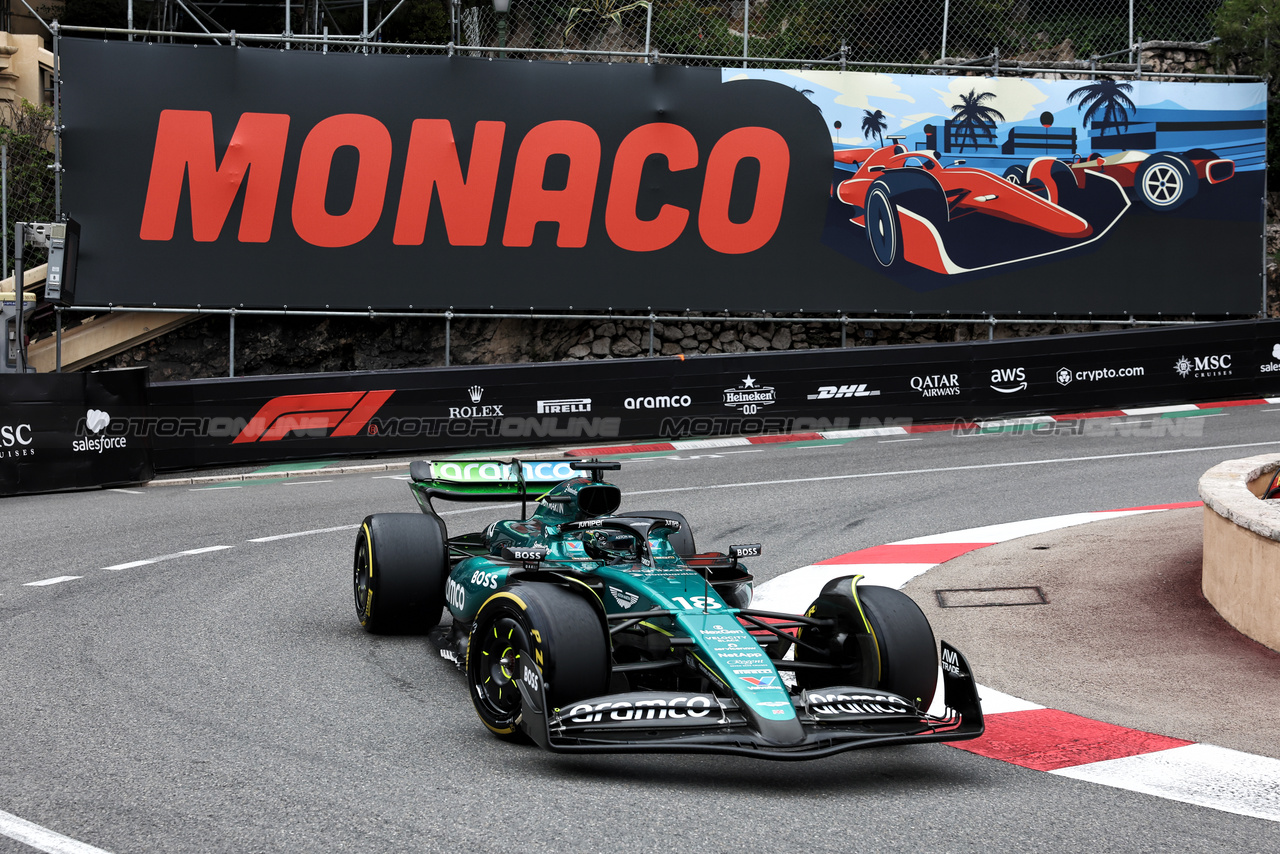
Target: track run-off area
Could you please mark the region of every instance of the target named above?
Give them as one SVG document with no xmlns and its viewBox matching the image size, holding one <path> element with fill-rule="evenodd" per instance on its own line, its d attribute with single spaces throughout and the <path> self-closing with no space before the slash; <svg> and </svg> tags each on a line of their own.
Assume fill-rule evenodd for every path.
<svg viewBox="0 0 1280 854">
<path fill-rule="evenodd" d="M 743 850 L 771 846 L 818 851 L 1275 851 L 1277 821 L 1124 788 L 938 744 L 869 749 L 800 764 L 682 755 L 560 757 L 494 740 L 475 717 L 462 676 L 422 638 L 367 636 L 355 621 L 349 573 L 355 528 L 367 513 L 414 511 L 405 469 L 224 480 L 9 499 L 4 502 L 12 559 L 0 567 L 1 723 L 6 757 L 0 768 L 0 851 L 515 851 Z M 1049 517 L 1196 502 L 1199 475 L 1221 461 L 1280 449 L 1280 404 L 1111 415 L 1077 431 L 1070 423 L 992 425 L 991 429 L 813 438 L 787 443 L 668 448 L 617 455 L 624 510 L 675 510 L 689 518 L 700 549 L 761 541 L 765 554 L 751 564 L 762 591 L 781 590 L 794 570 L 879 546 Z M 1268 696 L 1195 689 L 1227 632 L 1202 611 L 1168 613 L 1125 595 L 1129 574 L 1149 570 L 1154 550 L 1137 541 L 1152 533 L 1109 521 L 1081 526 L 1100 544 L 1067 573 L 1031 562 L 1070 546 L 1045 539 L 1014 555 L 1003 540 L 902 580 L 942 637 L 956 643 L 1005 715 L 1040 708 L 1170 740 L 1170 750 L 1210 744 L 1271 760 L 1277 758 Z M 1046 594 L 1035 607 L 938 608 L 937 590 L 986 587 L 1000 568 Z M 1135 633 L 1098 639 L 1074 621 L 1073 601 L 1093 595 L 1090 608 L 1123 614 Z M 518 506 L 439 505 L 452 534 L 518 515 Z M 1162 517 L 1181 528 L 1171 562 L 1198 560 L 1199 511 L 1184 508 Z M 1280 655 L 1241 646 L 1251 665 L 1275 679 Z M 1169 570 L 1171 591 L 1194 600 L 1198 576 Z M 1177 655 L 1156 660 L 1147 644 L 1153 635 Z M 1144 676 L 1190 686 L 1172 693 Z"/>
</svg>

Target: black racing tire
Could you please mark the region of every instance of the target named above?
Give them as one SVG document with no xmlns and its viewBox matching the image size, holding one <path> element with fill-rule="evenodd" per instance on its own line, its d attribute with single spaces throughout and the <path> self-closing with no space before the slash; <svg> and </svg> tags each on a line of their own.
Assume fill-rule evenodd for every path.
<svg viewBox="0 0 1280 854">
<path fill-rule="evenodd" d="M 883 179 L 877 179 L 868 191 L 864 218 L 869 244 L 874 256 L 882 267 L 892 268 L 902 257 L 902 231 L 899 215 L 895 205 L 891 188 Z"/>
<path fill-rule="evenodd" d="M 937 681 L 937 657 L 935 640 L 927 619 L 911 598 L 894 589 L 870 585 L 858 586 L 856 600 L 853 592 L 854 578 L 847 576 L 829 582 L 807 612 L 809 616 L 835 618 L 835 628 L 804 628 L 799 632 L 795 655 L 799 661 L 838 665 L 836 670 L 796 670 L 797 682 L 802 689 L 813 689 L 845 685 L 885 690 L 913 700 L 924 710 L 932 703 Z M 863 620 L 864 614 L 874 638 L 874 647 L 860 643 L 857 633 L 865 631 Z"/>
<path fill-rule="evenodd" d="M 447 535 L 443 522 L 438 517 L 417 513 L 387 513 L 367 516 L 357 534 L 353 566 L 353 586 L 358 620 L 367 632 L 379 634 L 424 634 L 439 624 L 445 602 L 444 588 L 449 569 Z"/>
<path fill-rule="evenodd" d="M 516 582 L 499 589 L 482 604 L 473 623 L 467 648 L 465 668 L 470 696 L 479 718 L 491 732 L 503 740 L 522 741 L 527 740 L 518 726 L 523 702 L 514 680 L 519 675 L 513 659 L 517 651 L 531 656 L 538 664 L 549 710 L 565 707 L 575 701 L 607 693 L 610 672 L 608 642 L 600 616 L 584 595 L 548 582 Z"/>
<path fill-rule="evenodd" d="M 674 511 L 635 511 L 618 514 L 617 517 L 651 519 L 672 519 L 680 523 L 680 530 L 670 535 L 669 540 L 679 557 L 688 557 L 697 553 L 693 532 L 690 524 L 682 514 Z"/>
<path fill-rule="evenodd" d="M 1027 181 L 1027 169 L 1025 165 L 1016 164 L 1008 167 L 1004 172 L 1002 176 L 1008 182 L 1020 185 L 1025 185 Z"/>
<path fill-rule="evenodd" d="M 1140 198 L 1151 210 L 1168 211 L 1177 209 L 1195 196 L 1199 185 L 1199 180 L 1193 164 L 1183 155 L 1163 152 L 1151 156 L 1142 162 L 1135 174 L 1134 186 Z"/>
</svg>

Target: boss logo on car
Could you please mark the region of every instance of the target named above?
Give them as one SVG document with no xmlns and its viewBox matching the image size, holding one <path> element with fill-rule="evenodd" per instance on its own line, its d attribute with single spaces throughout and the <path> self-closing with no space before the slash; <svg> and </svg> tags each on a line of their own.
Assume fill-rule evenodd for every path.
<svg viewBox="0 0 1280 854">
<path fill-rule="evenodd" d="M 491 589 L 497 589 L 498 583 L 499 573 L 495 572 L 491 572 L 475 571 L 471 578 L 471 583 Z"/>
<path fill-rule="evenodd" d="M 541 680 L 539 674 L 535 668 L 531 667 L 526 664 L 522 664 L 521 671 L 521 677 L 523 682 L 532 690 L 536 692 L 540 690 Z"/>
</svg>

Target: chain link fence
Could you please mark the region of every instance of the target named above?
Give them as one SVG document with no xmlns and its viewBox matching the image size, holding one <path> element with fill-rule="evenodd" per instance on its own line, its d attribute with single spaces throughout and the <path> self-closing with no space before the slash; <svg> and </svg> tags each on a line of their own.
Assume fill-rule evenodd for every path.
<svg viewBox="0 0 1280 854">
<path fill-rule="evenodd" d="M 1016 62 L 1057 62 L 1114 58 L 1131 63 L 1133 46 L 1140 41 L 1206 42 L 1214 37 L 1214 20 L 1223 0 L 727 0 L 488 0 L 299 0 L 254 4 L 168 0 L 135 0 L 133 26 L 149 40 L 215 40 L 327 51 L 466 53 L 518 58 L 677 63 L 691 65 L 873 65 L 897 67 L 925 66 L 965 59 L 996 56 Z M 122 4 L 69 3 L 61 21 L 72 29 L 85 25 L 114 28 L 121 38 L 127 25 Z"/>
<path fill-rule="evenodd" d="M 0 255 L 4 278 L 12 274 L 14 239 L 14 223 L 19 222 L 50 222 L 56 219 L 56 178 L 54 170 L 53 133 L 53 112 L 51 107 L 40 107 L 24 100 L 0 105 L 0 143 L 3 147 L 7 173 L 3 184 L 4 242 Z M 29 246 L 24 253 L 24 265 L 28 269 L 47 261 L 47 249 Z"/>
</svg>

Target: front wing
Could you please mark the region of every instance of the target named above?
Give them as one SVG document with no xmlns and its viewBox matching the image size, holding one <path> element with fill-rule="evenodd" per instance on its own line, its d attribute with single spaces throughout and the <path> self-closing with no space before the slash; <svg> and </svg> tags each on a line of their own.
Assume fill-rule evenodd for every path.
<svg viewBox="0 0 1280 854">
<path fill-rule="evenodd" d="M 581 700 L 566 709 L 548 709 L 540 672 L 533 663 L 521 655 L 518 684 L 523 698 L 520 728 L 544 749 L 564 753 L 668 752 L 735 754 L 775 760 L 811 759 L 869 746 L 973 739 L 983 734 L 985 728 L 975 680 L 964 656 L 944 641 L 941 645 L 945 712 L 940 716 L 929 716 L 908 700 L 888 692 L 856 687 L 835 687 L 803 692 L 792 700 L 804 736 L 793 743 L 779 743 L 762 737 L 737 699 L 701 693 L 628 693 Z"/>
</svg>

